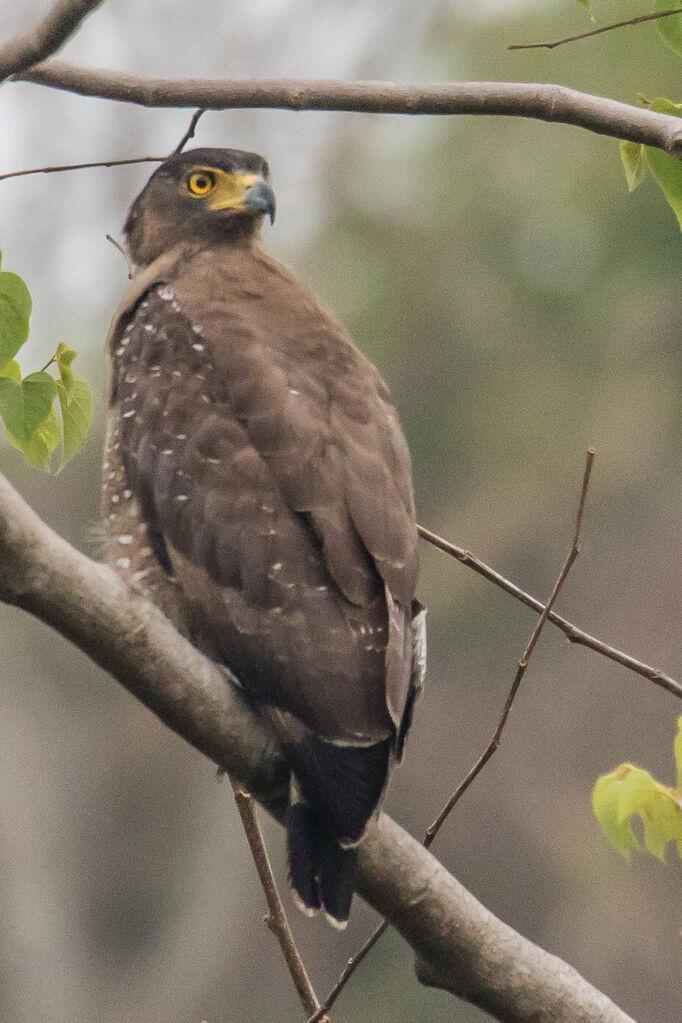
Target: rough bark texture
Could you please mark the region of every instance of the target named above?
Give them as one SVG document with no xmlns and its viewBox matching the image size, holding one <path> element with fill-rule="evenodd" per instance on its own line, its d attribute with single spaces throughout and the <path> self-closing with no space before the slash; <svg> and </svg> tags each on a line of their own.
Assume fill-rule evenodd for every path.
<svg viewBox="0 0 682 1023">
<path fill-rule="evenodd" d="M 554 84 L 490 82 L 449 82 L 424 85 L 369 81 L 348 82 L 329 80 L 230 80 L 150 78 L 112 71 L 81 68 L 52 59 L 17 77 L 21 80 L 85 95 L 154 107 L 195 107 L 208 109 L 269 108 L 296 110 L 329 110 L 372 113 L 451 115 L 461 114 L 518 116 L 578 126 L 596 133 L 654 146 L 682 159 L 682 122 L 678 118 Z"/>
<path fill-rule="evenodd" d="M 78 28 L 85 17 L 101 4 L 104 0 L 58 0 L 44 18 L 32 28 L 11 39 L 0 48 L 0 82 L 11 75 L 19 74 L 38 62 L 43 61 L 58 50 Z"/>
</svg>

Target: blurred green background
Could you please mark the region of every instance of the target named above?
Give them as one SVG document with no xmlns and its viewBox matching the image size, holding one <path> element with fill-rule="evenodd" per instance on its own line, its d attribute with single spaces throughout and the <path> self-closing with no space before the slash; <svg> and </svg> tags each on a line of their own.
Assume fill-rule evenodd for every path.
<svg viewBox="0 0 682 1023">
<path fill-rule="evenodd" d="M 412 448 L 420 521 L 471 550 L 538 596 L 547 595 L 570 542 L 586 447 L 597 449 L 579 559 L 560 600 L 561 613 L 601 638 L 682 678 L 682 660 L 679 228 L 652 181 L 628 197 L 614 141 L 568 127 L 519 120 L 236 111 L 205 114 L 196 143 L 254 149 L 269 156 L 278 196 L 278 220 L 266 243 L 329 301 L 389 381 Z M 9 1023 L 186 1023 L 302 1019 L 295 993 L 262 916 L 265 908 L 227 785 L 216 782 L 214 769 L 67 643 L 23 614 L 0 606 L 0 1019 Z M 680 861 L 635 856 L 630 867 L 605 843 L 589 807 L 595 777 L 628 758 L 673 783 L 672 741 L 680 706 L 672 696 L 547 629 L 531 663 L 499 752 L 453 813 L 433 851 L 490 909 L 532 939 L 565 958 L 642 1023 L 679 1021 L 682 911 Z M 507 52 L 507 43 L 557 38 L 590 27 L 576 0 L 450 2 L 254 0 L 248 5 L 122 0 L 102 6 L 66 50 L 64 59 L 150 74 L 550 81 L 633 103 L 638 93 L 682 100 L 680 63 L 647 25 L 549 51 Z M 43 478 L 0 440 L 0 466 L 49 523 L 82 549 L 95 550 L 106 326 L 126 283 L 124 262 L 103 235 L 116 234 L 149 166 L 0 181 L 2 267 L 23 274 L 35 299 L 32 338 L 22 357 L 25 373 L 42 365 L 61 339 L 73 345 L 98 401 L 99 419 L 85 453 L 57 479 Z M 489 739 L 535 619 L 530 612 L 445 556 L 424 546 L 420 596 L 430 609 L 431 669 L 402 768 L 392 782 L 386 808 L 420 835 Z M 189 123 L 189 111 L 157 111 L 69 96 L 28 85 L 6 84 L 0 96 L 0 172 L 32 166 L 170 152 Z M 332 1016 L 338 1021 L 479 1021 L 485 1013 L 417 985 L 406 946 L 389 934 L 360 969 Z M 293 913 L 293 924 L 320 995 L 375 923 L 359 900 L 346 935 Z M 26 27 L 46 10 L 45 2 L 0 0 L 3 37 Z M 595 4 L 600 24 L 645 12 L 646 2 Z M 281 833 L 265 822 L 280 878 L 285 876 Z"/>
</svg>

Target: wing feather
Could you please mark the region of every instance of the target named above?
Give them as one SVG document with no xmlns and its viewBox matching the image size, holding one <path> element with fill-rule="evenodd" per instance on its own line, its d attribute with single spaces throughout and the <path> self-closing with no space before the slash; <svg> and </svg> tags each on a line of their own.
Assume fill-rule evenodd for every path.
<svg viewBox="0 0 682 1023">
<path fill-rule="evenodd" d="M 417 540 L 409 454 L 387 386 L 372 363 L 356 347 L 335 317 L 286 271 L 263 253 L 239 252 L 239 266 L 229 249 L 219 259 L 197 259 L 185 282 L 180 274 L 175 286 L 178 301 L 189 317 L 202 322 L 202 333 L 211 341 L 221 375 L 239 396 L 238 413 L 254 446 L 265 460 L 290 507 L 307 514 L 328 553 L 330 573 L 349 600 L 361 604 L 371 602 L 384 581 L 398 601 L 408 608 L 414 595 L 418 567 Z M 226 335 L 234 321 L 239 322 L 239 334 L 226 345 Z M 250 284 L 247 292 L 241 283 L 247 276 Z M 230 315 L 221 320 L 220 308 Z"/>
<path fill-rule="evenodd" d="M 407 640 L 417 572 L 417 541 L 409 455 L 389 392 L 377 370 L 355 346 L 333 316 L 275 262 L 262 254 L 227 250 L 176 261 L 171 283 L 152 285 L 121 318 L 111 340 L 116 359 L 111 400 L 118 402 L 126 472 L 167 544 L 176 572 L 181 565 L 184 589 L 215 626 L 211 641 L 233 656 L 235 647 L 244 654 L 232 670 L 250 673 L 263 698 L 274 700 L 287 693 L 283 706 L 321 734 L 349 741 L 381 739 L 391 726 L 397 731 L 410 698 L 411 643 Z M 329 709 L 323 711 L 325 687 L 329 692 Z"/>
</svg>

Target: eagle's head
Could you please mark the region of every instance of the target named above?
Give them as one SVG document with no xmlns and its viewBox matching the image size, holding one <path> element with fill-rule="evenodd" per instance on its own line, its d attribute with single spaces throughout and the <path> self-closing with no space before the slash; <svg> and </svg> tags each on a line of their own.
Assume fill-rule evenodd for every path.
<svg viewBox="0 0 682 1023">
<path fill-rule="evenodd" d="M 131 207 L 123 229 L 131 259 L 138 267 L 147 265 L 180 242 L 195 241 L 205 244 L 245 241 L 257 233 L 264 216 L 268 215 L 273 222 L 275 214 L 275 195 L 269 183 L 269 165 L 260 155 L 239 150 L 201 148 L 173 155 L 157 169 Z"/>
</svg>

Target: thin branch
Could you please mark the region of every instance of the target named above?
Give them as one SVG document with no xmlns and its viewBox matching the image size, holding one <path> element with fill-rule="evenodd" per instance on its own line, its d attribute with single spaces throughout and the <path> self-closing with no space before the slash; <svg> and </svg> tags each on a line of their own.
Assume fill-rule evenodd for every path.
<svg viewBox="0 0 682 1023">
<path fill-rule="evenodd" d="M 676 696 L 682 699 L 682 685 L 669 675 L 657 668 L 651 666 L 592 636 L 552 610 L 548 616 L 549 621 L 562 630 L 570 642 L 587 647 L 643 677 Z M 423 526 L 417 525 L 419 535 L 428 542 L 508 593 L 525 605 L 540 613 L 544 612 L 545 606 L 541 601 L 526 592 L 465 549 L 445 539 Z"/>
<path fill-rule="evenodd" d="M 168 157 L 164 156 L 157 157 L 145 156 L 143 157 L 88 162 L 65 165 L 57 165 L 16 171 L 0 174 L 0 180 L 36 174 L 45 174 L 98 167 L 108 167 L 121 166 L 147 162 L 162 162 Z"/>
<path fill-rule="evenodd" d="M 429 848 L 455 805 L 499 747 L 502 734 L 528 664 L 539 638 L 571 568 L 580 551 L 579 542 L 581 525 L 594 458 L 594 450 L 590 448 L 587 453 L 572 545 L 560 573 L 556 580 L 550 597 L 539 618 L 526 648 L 519 662 L 515 676 L 504 705 L 502 713 L 491 741 L 427 830 L 424 845 Z"/>
<path fill-rule="evenodd" d="M 266 727 L 221 668 L 183 639 L 159 609 L 126 587 L 113 571 L 88 559 L 48 528 L 0 474 L 0 600 L 29 611 L 75 643 L 158 715 L 166 724 L 238 780 L 281 821 L 289 771 Z M 415 952 L 418 979 L 472 1002 L 505 1023 L 536 1023 L 547 1018 L 546 1007 L 563 1023 L 583 1023 L 587 1018 L 606 1023 L 633 1023 L 609 998 L 587 983 L 571 966 L 530 942 L 490 913 L 419 843 L 382 813 L 358 848 L 357 891 L 401 934 Z"/>
<path fill-rule="evenodd" d="M 348 959 L 339 978 L 322 1005 L 313 1015 L 309 1017 L 306 1023 L 321 1023 L 326 1019 L 326 1015 L 333 1006 L 352 975 L 388 928 L 389 924 L 388 920 L 384 919 L 356 953 Z"/>
<path fill-rule="evenodd" d="M 198 122 L 202 116 L 206 112 L 205 108 L 199 108 L 193 115 L 188 128 L 175 149 L 171 155 L 175 155 L 181 152 L 189 140 L 194 137 Z"/>
<path fill-rule="evenodd" d="M 576 35 L 551 42 L 523 44 L 510 44 L 506 49 L 511 50 L 520 50 L 544 48 L 551 49 L 576 41 L 594 36 L 624 27 L 636 25 L 650 21 L 668 17 L 682 13 L 682 6 L 664 11 L 651 13 L 614 23 Z"/>
<path fill-rule="evenodd" d="M 45 60 L 57 51 L 76 31 L 86 16 L 102 4 L 103 0 L 58 0 L 44 18 L 30 29 L 16 36 L 0 47 L 0 82 L 13 75 L 22 73 L 32 66 Z"/>
<path fill-rule="evenodd" d="M 278 891 L 258 820 L 253 798 L 237 783 L 233 782 L 232 786 L 236 804 L 268 907 L 268 913 L 264 920 L 278 942 L 302 1004 L 307 1014 L 316 1011 L 321 1008 L 293 935 Z M 324 1014 L 316 1017 L 323 1023 L 327 1023 Z"/>
<path fill-rule="evenodd" d="M 133 276 L 133 265 L 128 252 L 126 250 L 114 237 L 107 233 L 105 236 L 106 240 L 112 244 L 121 254 L 125 259 L 127 267 L 127 275 L 129 280 L 132 280 Z"/>
<path fill-rule="evenodd" d="M 352 82 L 302 79 L 256 80 L 165 79 L 142 77 L 119 72 L 81 68 L 56 60 L 51 60 L 15 78 L 79 94 L 156 107 L 198 107 L 208 109 L 269 108 L 296 110 L 329 110 L 372 113 L 454 115 L 464 114 L 517 116 L 575 125 L 597 133 L 654 146 L 674 156 L 682 157 L 682 126 L 678 118 L 551 84 L 489 82 L 413 84 L 367 81 Z"/>
<path fill-rule="evenodd" d="M 553 588 L 550 598 L 537 623 L 530 640 L 518 665 L 516 674 L 505 702 L 504 707 L 491 741 L 446 803 L 436 818 L 426 830 L 423 841 L 424 848 L 429 849 L 453 808 L 499 747 L 503 731 L 531 655 L 573 563 L 578 555 L 580 530 L 594 457 L 594 449 L 588 449 L 577 514 L 575 531 L 570 551 Z M 375 930 L 356 954 L 349 959 L 337 982 L 325 1000 L 321 1009 L 308 1019 L 306 1023 L 318 1023 L 323 1012 L 329 1011 L 352 975 L 368 953 L 383 935 L 390 924 L 385 919 Z"/>
<path fill-rule="evenodd" d="M 21 176 L 61 172 L 101 167 L 107 168 L 149 162 L 155 162 L 160 163 L 182 151 L 189 140 L 194 137 L 196 127 L 200 118 L 206 111 L 200 108 L 193 115 L 189 126 L 176 147 L 168 155 L 159 157 L 147 156 L 135 158 L 118 159 L 105 161 L 95 161 L 64 165 L 58 165 L 28 169 L 0 174 L 0 181 Z"/>
</svg>

